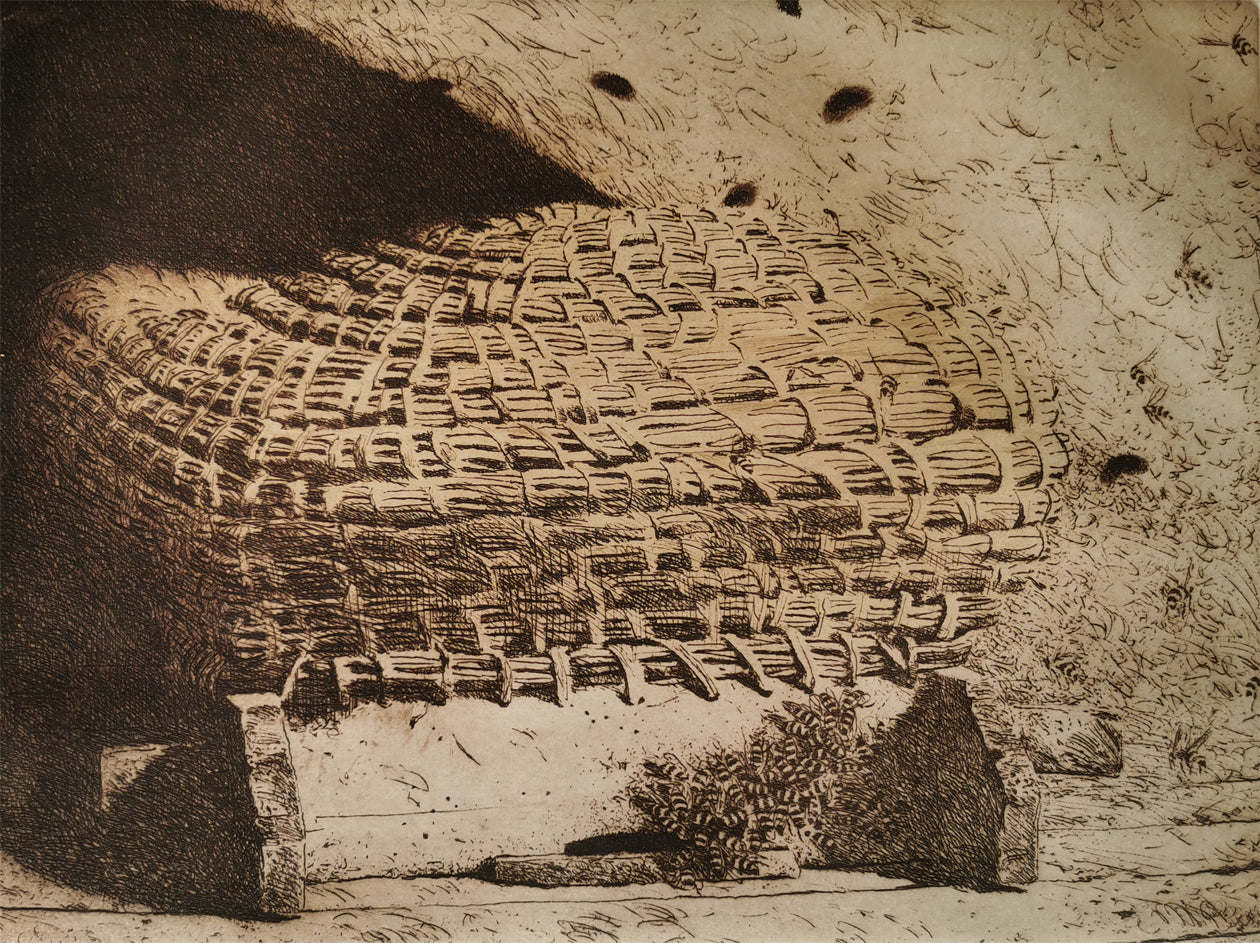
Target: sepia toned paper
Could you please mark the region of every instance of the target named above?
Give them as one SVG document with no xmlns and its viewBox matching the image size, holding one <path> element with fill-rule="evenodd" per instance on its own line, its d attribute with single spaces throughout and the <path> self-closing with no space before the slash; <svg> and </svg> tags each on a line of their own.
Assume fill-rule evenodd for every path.
<svg viewBox="0 0 1260 943">
<path fill-rule="evenodd" d="M 681 0 L 219 0 L 215 2 L 4 5 L 4 780 L 0 940 L 806 941 L 1211 939 L 1260 932 L 1260 564 L 1256 542 L 1260 402 L 1260 88 L 1256 6 L 1246 3 Z"/>
</svg>

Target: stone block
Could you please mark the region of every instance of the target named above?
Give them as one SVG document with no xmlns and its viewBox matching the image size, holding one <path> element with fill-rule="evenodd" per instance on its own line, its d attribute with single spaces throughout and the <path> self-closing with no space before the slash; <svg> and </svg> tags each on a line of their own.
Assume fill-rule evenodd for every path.
<svg viewBox="0 0 1260 943">
<path fill-rule="evenodd" d="M 1104 711 L 1074 706 L 1021 706 L 1014 710 L 1018 735 L 1038 773 L 1095 776 L 1118 776 L 1123 768 L 1123 748 L 1119 716 Z"/>
</svg>

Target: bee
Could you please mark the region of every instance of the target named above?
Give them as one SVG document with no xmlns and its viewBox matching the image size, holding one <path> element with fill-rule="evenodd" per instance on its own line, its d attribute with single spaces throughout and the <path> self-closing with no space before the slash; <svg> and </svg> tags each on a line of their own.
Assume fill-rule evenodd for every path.
<svg viewBox="0 0 1260 943">
<path fill-rule="evenodd" d="M 1228 41 L 1216 39 L 1199 38 L 1199 44 L 1207 46 L 1214 46 L 1229 47 L 1245 64 L 1247 55 L 1257 55 L 1257 50 L 1243 34 L 1241 29 Z"/>
<path fill-rule="evenodd" d="M 1155 355 L 1155 351 L 1152 351 L 1146 358 L 1131 367 L 1130 372 L 1130 378 L 1140 387 L 1144 387 L 1147 383 L 1152 382 L 1153 378 L 1146 368 L 1149 363 Z"/>
<path fill-rule="evenodd" d="M 1166 612 L 1172 615 L 1185 615 L 1190 603 L 1190 591 L 1186 584 L 1174 580 L 1170 580 L 1165 583 L 1163 591 L 1165 607 Z"/>
<path fill-rule="evenodd" d="M 1213 285 L 1210 275 L 1191 260 L 1200 247 L 1192 245 L 1188 239 L 1184 244 L 1180 263 L 1174 274 L 1181 282 L 1192 298 L 1206 293 Z"/>
<path fill-rule="evenodd" d="M 1167 388 L 1161 388 L 1153 395 L 1143 407 L 1143 411 L 1151 422 L 1158 422 L 1163 423 L 1172 418 L 1167 408 L 1162 405 L 1162 401 L 1167 391 Z"/>
<path fill-rule="evenodd" d="M 1244 688 L 1242 696 L 1246 697 L 1250 702 L 1252 711 L 1255 711 L 1257 706 L 1257 700 L 1260 699 L 1260 675 L 1255 675 L 1248 680 Z"/>
</svg>

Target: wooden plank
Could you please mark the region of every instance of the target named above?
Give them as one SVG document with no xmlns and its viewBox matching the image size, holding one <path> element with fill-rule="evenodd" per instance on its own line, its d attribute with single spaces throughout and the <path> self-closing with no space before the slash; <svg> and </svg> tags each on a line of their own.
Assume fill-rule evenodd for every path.
<svg viewBox="0 0 1260 943">
<path fill-rule="evenodd" d="M 924 685 L 941 685 L 943 691 L 959 693 L 971 702 L 971 712 L 1003 787 L 1005 801 L 997 836 L 997 881 L 1004 885 L 1027 885 L 1038 879 L 1038 841 L 1041 810 L 1038 779 L 1016 733 L 1011 710 L 994 683 L 980 674 L 965 668 L 950 668 L 924 675 L 919 682 Z"/>
<path fill-rule="evenodd" d="M 920 671 L 935 670 L 962 666 L 970 655 L 974 639 L 969 634 L 964 636 L 947 641 L 918 644 L 909 641 L 908 671 L 912 674 Z"/>
<path fill-rule="evenodd" d="M 436 638 L 433 641 L 433 648 L 441 658 L 441 673 L 440 688 L 444 700 L 448 700 L 455 694 L 455 673 L 453 659 L 442 644 L 440 639 Z"/>
<path fill-rule="evenodd" d="M 727 634 L 724 641 L 739 657 L 748 670 L 754 683 L 755 689 L 764 696 L 769 696 L 772 692 L 768 677 L 765 673 L 755 652 L 747 642 L 733 635 Z"/>
<path fill-rule="evenodd" d="M 702 691 L 702 695 L 706 700 L 713 701 L 719 698 L 720 692 L 706 668 L 699 658 L 685 647 L 680 641 L 669 639 L 658 639 L 657 643 L 671 652 L 699 685 Z"/>
<path fill-rule="evenodd" d="M 1260 821 L 1260 780 L 1249 780 L 1180 784 L 1155 783 L 1140 776 L 1132 778 L 1084 778 L 1076 776 L 1042 777 L 1043 823 L 1047 829 L 1093 828 L 1098 829 L 1162 825 L 1190 826 L 1234 822 Z"/>
<path fill-rule="evenodd" d="M 497 882 L 507 884 L 520 884 L 539 887 L 584 886 L 612 886 L 655 883 L 663 881 L 675 854 L 670 852 L 647 852 L 643 853 L 615 853 L 603 855 L 573 855 L 559 854 L 528 856 L 501 856 L 494 859 L 494 875 Z M 787 849 L 774 849 L 761 852 L 754 858 L 754 870 L 735 879 L 795 878 L 801 874 L 795 853 Z"/>
<path fill-rule="evenodd" d="M 642 664 L 632 646 L 623 644 L 614 644 L 606 647 L 610 654 L 615 658 L 622 670 L 625 682 L 623 695 L 628 704 L 635 705 L 645 702 L 646 697 L 646 689 L 647 683 L 645 678 Z"/>
<path fill-rule="evenodd" d="M 561 646 L 553 646 L 548 651 L 548 655 L 551 661 L 553 673 L 555 680 L 555 694 L 557 702 L 560 706 L 565 706 L 571 701 L 573 692 L 573 683 L 570 663 L 567 650 Z"/>
<path fill-rule="evenodd" d="M 260 865 L 262 888 L 259 900 L 259 910 L 264 914 L 285 915 L 297 914 L 302 910 L 305 893 L 305 847 L 303 841 L 291 842 L 267 842 L 262 846 Z"/>
<path fill-rule="evenodd" d="M 505 884 L 519 884 L 537 887 L 586 886 L 614 886 L 656 883 L 664 880 L 663 855 L 650 853 L 628 854 L 576 855 L 502 856 L 494 859 L 494 877 L 497 882 Z"/>
<path fill-rule="evenodd" d="M 510 704 L 513 694 L 513 670 L 510 660 L 499 652 L 492 652 L 499 666 L 500 674 L 500 682 L 499 703 L 504 706 Z"/>
<path fill-rule="evenodd" d="M 248 769 L 248 786 L 254 806 L 256 833 L 261 843 L 259 861 L 260 893 L 258 907 L 261 912 L 276 915 L 295 914 L 303 908 L 305 893 L 305 838 L 296 780 L 280 697 L 276 695 L 240 695 L 229 699 L 239 713 L 245 758 Z"/>
<path fill-rule="evenodd" d="M 891 661 L 904 671 L 910 671 L 908 651 L 903 648 L 904 640 L 899 640 L 889 635 L 885 635 L 878 638 L 878 645 Z M 902 645 L 897 644 L 901 641 Z"/>
<path fill-rule="evenodd" d="M 794 658 L 801 672 L 799 684 L 810 693 L 814 693 L 818 687 L 817 673 L 806 642 L 799 632 L 788 626 L 779 623 L 778 628 L 781 634 L 787 639 Z"/>
</svg>

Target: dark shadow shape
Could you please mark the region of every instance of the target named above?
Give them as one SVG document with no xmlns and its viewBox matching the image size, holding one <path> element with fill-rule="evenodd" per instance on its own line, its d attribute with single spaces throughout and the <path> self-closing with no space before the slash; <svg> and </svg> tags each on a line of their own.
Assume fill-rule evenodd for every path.
<svg viewBox="0 0 1260 943">
<path fill-rule="evenodd" d="M 799 0 L 776 0 L 776 6 L 782 12 L 790 16 L 798 18 L 801 16 L 801 8 Z"/>
<path fill-rule="evenodd" d="M 870 90 L 859 86 L 847 86 L 836 91 L 828 98 L 823 107 L 822 116 L 827 123 L 837 123 L 845 120 L 867 107 L 871 102 L 873 97 Z"/>
<path fill-rule="evenodd" d="M 25 737 L 8 745 L 1 834 L 5 849 L 22 865 L 65 884 L 168 912 L 196 912 L 248 918 L 258 916 L 260 859 L 240 739 L 231 726 L 234 717 L 223 714 L 193 722 L 185 732 L 187 738 L 156 759 L 102 811 L 100 807 L 100 740 L 67 736 L 51 739 Z"/>
<path fill-rule="evenodd" d="M 38 456 L 49 449 L 27 426 L 17 426 L 6 443 L 25 461 L 5 482 L 6 527 L 4 617 L 0 676 L 3 770 L 0 780 L 0 845 L 23 865 L 60 883 L 170 910 L 247 913 L 258 897 L 251 799 L 243 785 L 244 745 L 234 725 L 239 722 L 217 689 L 215 650 L 223 644 L 225 621 L 217 600 L 204 590 L 204 561 L 182 530 L 174 540 L 136 514 L 117 513 L 127 506 L 127 473 L 111 466 L 89 481 L 64 478 L 65 458 L 41 464 Z M 136 743 L 169 743 L 178 745 L 152 765 L 105 816 L 99 814 L 101 749 Z"/>
<path fill-rule="evenodd" d="M 234 909 L 249 895 L 223 883 L 256 876 L 239 843 L 252 838 L 251 804 L 223 759 L 220 703 L 212 689 L 213 651 L 223 632 L 212 600 L 200 598 L 197 572 L 170 557 L 160 534 L 112 514 L 102 484 L 61 479 L 50 457 L 54 443 L 23 427 L 23 355 L 37 327 L 34 302 L 47 286 L 70 271 L 118 262 L 254 273 L 308 267 L 330 247 L 403 239 L 423 224 L 512 212 L 552 201 L 610 202 L 584 180 L 455 105 L 441 81 L 413 82 L 357 64 L 302 31 L 197 3 L 8 3 L 3 8 L 0 222 L 4 363 L 4 590 L 0 722 L 4 753 L 2 845 L 23 863 L 66 884 L 114 893 L 166 909 Z M 191 738 L 213 747 L 180 748 L 153 765 L 109 817 L 98 816 L 100 748 L 122 742 Z M 211 655 L 206 664 L 174 664 L 190 653 Z M 172 649 L 171 626 L 178 628 L 182 651 Z"/>
<path fill-rule="evenodd" d="M 634 86 L 625 78 L 617 74 L 601 71 L 594 72 L 590 79 L 592 86 L 619 100 L 632 100 L 635 96 Z"/>
<path fill-rule="evenodd" d="M 625 853 L 647 853 L 680 852 L 690 847 L 687 842 L 669 834 L 648 832 L 618 832 L 594 836 L 570 842 L 565 845 L 564 852 L 568 855 L 605 855 Z"/>
<path fill-rule="evenodd" d="M 727 207 L 746 207 L 753 203 L 757 194 L 757 188 L 753 183 L 745 182 L 734 185 L 728 191 L 723 201 L 723 205 Z"/>
<path fill-rule="evenodd" d="M 554 201 L 610 202 L 587 182 L 454 104 L 443 81 L 414 82 L 357 64 L 298 29 L 277 26 L 258 16 L 191 3 L 133 2 L 126 3 L 6 4 L 3 13 L 3 223 L 6 323 L 22 309 L 9 302 L 28 300 L 59 272 L 118 261 L 255 272 L 309 265 L 322 251 L 382 239 L 400 239 L 424 223 L 510 212 Z"/>
<path fill-rule="evenodd" d="M 956 885 L 981 890 L 998 890 L 998 839 L 1005 799 L 1003 784 L 965 696 L 930 673 L 918 680 L 910 707 L 875 738 L 870 758 L 846 791 L 841 808 L 826 816 L 820 845 L 829 866 L 865 870 L 928 885 Z"/>
<path fill-rule="evenodd" d="M 37 431 L 23 424 L 7 430 L 9 474 L 5 478 L 4 631 L 0 643 L 0 704 L 7 731 L 50 741 L 86 735 L 109 743 L 137 735 L 152 740 L 181 735 L 186 725 L 216 710 L 216 653 L 224 643 L 222 603 L 208 589 L 203 551 L 188 538 L 196 520 L 171 509 L 167 527 L 156 526 L 131 508 L 138 506 L 126 478 L 133 473 L 97 459 L 76 465 L 51 454 L 53 444 L 41 442 Z M 95 470 L 93 477 L 72 478 L 70 468 Z M 180 662 L 178 645 L 198 660 Z"/>
<path fill-rule="evenodd" d="M 1129 453 L 1125 453 L 1108 458 L 1099 474 L 1099 480 L 1103 485 L 1112 485 L 1122 477 L 1129 475 L 1145 473 L 1149 467 L 1148 462 L 1142 457 Z"/>
</svg>

